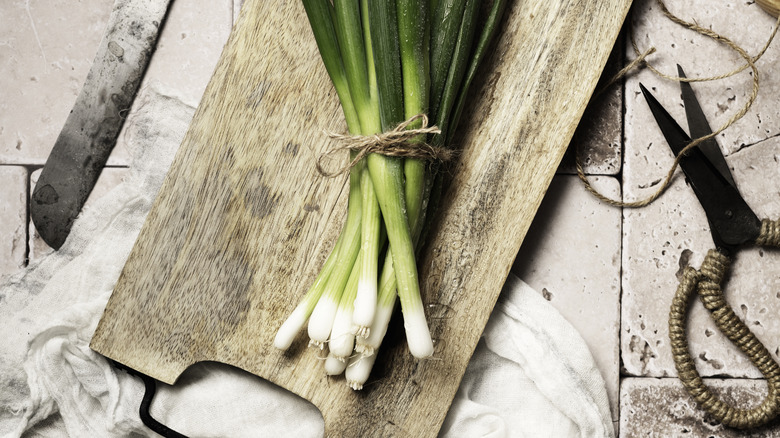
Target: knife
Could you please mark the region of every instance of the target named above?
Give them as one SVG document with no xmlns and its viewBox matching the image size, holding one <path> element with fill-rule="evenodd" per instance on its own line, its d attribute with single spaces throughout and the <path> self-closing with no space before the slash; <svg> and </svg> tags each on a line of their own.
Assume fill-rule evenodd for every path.
<svg viewBox="0 0 780 438">
<path fill-rule="evenodd" d="M 85 82 L 44 166 L 32 195 L 30 206 L 31 219 L 44 241 L 54 249 L 59 249 L 65 241 L 73 222 L 93 188 L 114 146 L 153 52 L 169 5 L 169 0 L 116 0 L 109 18 L 107 29 Z"/>
</svg>

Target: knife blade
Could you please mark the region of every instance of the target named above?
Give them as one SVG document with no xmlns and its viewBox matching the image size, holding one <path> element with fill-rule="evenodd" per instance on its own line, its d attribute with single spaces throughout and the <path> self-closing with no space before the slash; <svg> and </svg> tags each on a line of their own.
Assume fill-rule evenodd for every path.
<svg viewBox="0 0 780 438">
<path fill-rule="evenodd" d="M 66 239 L 74 220 L 81 210 L 115 145 L 126 115 L 131 106 L 155 47 L 169 4 L 169 0 L 116 0 L 109 18 L 106 31 L 84 84 L 43 168 L 31 198 L 30 216 L 42 239 L 54 249 L 59 249 Z"/>
</svg>

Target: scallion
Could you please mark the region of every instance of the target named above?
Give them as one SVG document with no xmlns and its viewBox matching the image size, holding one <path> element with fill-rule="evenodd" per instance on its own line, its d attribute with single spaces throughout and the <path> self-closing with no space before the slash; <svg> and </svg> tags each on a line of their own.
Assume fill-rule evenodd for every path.
<svg viewBox="0 0 780 438">
<path fill-rule="evenodd" d="M 441 133 L 428 135 L 411 132 L 407 144 L 425 143 L 443 146 L 449 141 L 462 111 L 467 90 L 498 26 L 507 0 L 494 0 L 487 18 L 479 18 L 480 0 L 302 0 L 323 62 L 341 102 L 350 135 L 369 136 L 392 130 L 406 120 L 413 121 L 408 129 L 420 128 L 419 115 L 425 115 L 440 128 Z M 340 236 L 311 288 L 279 330 L 273 345 L 287 350 L 308 317 L 310 344 L 330 350 L 324 366 L 329 375 L 345 372 L 348 385 L 359 390 L 367 380 L 397 301 L 401 306 L 409 351 L 417 358 L 431 357 L 434 349 L 420 292 L 416 255 L 434 183 L 437 166 L 417 158 L 371 153 L 358 161 L 349 171 L 349 194 L 347 218 Z M 350 161 L 359 155 L 353 150 Z"/>
</svg>

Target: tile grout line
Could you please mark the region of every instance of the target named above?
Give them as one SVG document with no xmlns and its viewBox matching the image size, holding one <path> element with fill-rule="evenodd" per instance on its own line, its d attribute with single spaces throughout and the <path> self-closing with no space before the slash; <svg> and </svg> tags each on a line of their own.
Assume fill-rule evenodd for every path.
<svg viewBox="0 0 780 438">
<path fill-rule="evenodd" d="M 712 376 L 701 376 L 702 380 L 707 381 L 711 381 L 732 382 L 736 381 L 755 382 L 760 382 L 765 383 L 767 378 L 761 377 L 740 377 L 722 376 L 718 377 Z M 657 377 L 649 376 L 626 376 L 626 379 L 635 379 L 664 381 L 675 381 L 680 382 L 679 377 L 666 375 L 666 376 Z"/>
<path fill-rule="evenodd" d="M 0 163 L 0 167 L 22 167 L 34 171 L 43 168 L 45 164 L 37 164 L 27 162 L 29 163 Z M 110 168 L 117 169 L 126 168 L 130 168 L 130 164 L 108 164 L 103 167 L 106 168 Z"/>
<path fill-rule="evenodd" d="M 24 215 L 25 219 L 24 224 L 25 246 L 25 250 L 22 267 L 27 268 L 29 265 L 29 261 L 31 249 L 30 241 L 31 237 L 30 229 L 31 223 L 30 207 L 31 199 L 31 176 L 34 171 L 30 166 L 24 166 L 26 174 L 25 183 L 24 203 L 25 213 Z"/>
<path fill-rule="evenodd" d="M 619 282 L 618 307 L 618 335 L 617 339 L 618 361 L 618 385 L 616 397 L 617 411 L 615 416 L 617 420 L 617 436 L 621 436 L 621 389 L 623 377 L 621 370 L 623 369 L 622 365 L 622 301 L 624 289 L 623 284 L 623 266 L 624 242 L 623 233 L 625 218 L 624 207 L 620 206 L 620 227 L 619 231 L 620 245 L 620 253 L 618 275 Z M 623 77 L 620 84 L 621 88 L 620 113 L 620 168 L 617 177 L 620 189 L 620 196 L 621 202 L 624 198 L 623 177 L 623 173 L 625 169 L 625 159 L 626 155 L 625 142 L 626 100 L 626 79 Z M 627 41 L 631 27 L 629 22 L 628 26 L 624 25 L 623 33 L 620 45 L 622 65 L 626 65 L 628 61 L 626 54 L 627 45 Z M 631 10 L 627 15 L 627 20 L 631 20 Z"/>
</svg>

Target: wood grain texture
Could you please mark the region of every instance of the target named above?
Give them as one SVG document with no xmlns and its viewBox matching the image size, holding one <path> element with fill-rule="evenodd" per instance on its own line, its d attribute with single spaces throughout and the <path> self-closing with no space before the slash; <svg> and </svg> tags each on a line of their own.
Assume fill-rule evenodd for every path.
<svg viewBox="0 0 780 438">
<path fill-rule="evenodd" d="M 93 350 L 171 385 L 188 366 L 203 360 L 231 364 L 269 380 L 313 402 L 322 411 L 328 436 L 436 436 L 522 241 L 593 90 L 630 5 L 630 0 L 516 0 L 510 4 L 500 37 L 473 94 L 471 111 L 465 115 L 456 143 L 464 150 L 450 172 L 451 180 L 434 222 L 435 231 L 420 258 L 423 299 L 429 306 L 432 335 L 437 340 L 434 360 L 416 361 L 408 354 L 402 335 L 388 335 L 371 379 L 362 392 L 351 392 L 341 378 L 327 378 L 314 351 L 305 348 L 304 333 L 286 354 L 272 348 L 274 334 L 316 275 L 345 217 L 346 181 L 319 177 L 314 167 L 315 155 L 330 147 L 323 130 L 346 130 L 337 99 L 323 68 L 300 3 L 247 0 L 192 123 L 126 265 L 91 343 Z"/>
</svg>

